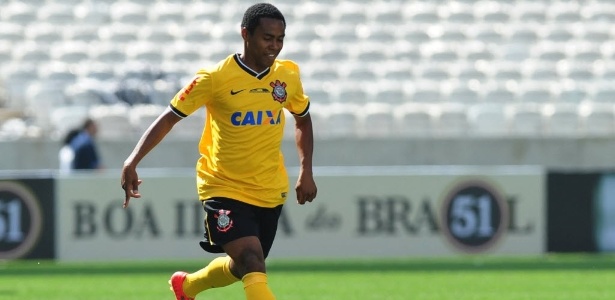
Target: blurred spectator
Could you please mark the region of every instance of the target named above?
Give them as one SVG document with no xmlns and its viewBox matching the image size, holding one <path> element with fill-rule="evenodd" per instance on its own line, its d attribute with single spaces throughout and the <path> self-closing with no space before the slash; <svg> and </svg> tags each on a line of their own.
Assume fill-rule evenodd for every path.
<svg viewBox="0 0 615 300">
<path fill-rule="evenodd" d="M 72 140 L 80 133 L 80 129 L 73 129 L 68 132 L 63 140 L 63 144 L 60 149 L 58 159 L 59 157 L 59 168 L 60 172 L 65 173 L 69 173 L 71 170 L 75 155 L 71 145 Z"/>
<path fill-rule="evenodd" d="M 75 170 L 94 169 L 98 169 L 102 168 L 95 140 L 96 134 L 97 136 L 98 127 L 95 121 L 87 118 L 77 135 L 70 141 L 70 147 L 73 151 L 74 155 L 73 161 L 71 165 L 71 169 Z"/>
</svg>

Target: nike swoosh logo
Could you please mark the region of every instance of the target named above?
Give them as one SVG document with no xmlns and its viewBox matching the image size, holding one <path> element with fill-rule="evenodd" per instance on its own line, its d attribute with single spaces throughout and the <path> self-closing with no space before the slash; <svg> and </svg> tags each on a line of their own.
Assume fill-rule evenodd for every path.
<svg viewBox="0 0 615 300">
<path fill-rule="evenodd" d="M 231 90 L 230 93 L 231 95 L 235 95 L 245 90 L 246 89 L 242 89 L 242 90 L 235 91 Z"/>
</svg>

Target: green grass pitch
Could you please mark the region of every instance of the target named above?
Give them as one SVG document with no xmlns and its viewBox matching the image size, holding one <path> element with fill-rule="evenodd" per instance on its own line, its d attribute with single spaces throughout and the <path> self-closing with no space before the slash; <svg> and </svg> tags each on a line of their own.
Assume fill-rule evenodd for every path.
<svg viewBox="0 0 615 300">
<path fill-rule="evenodd" d="M 343 299 L 370 300 L 408 300 L 412 299 L 457 300 L 506 300 L 543 299 L 547 300 L 566 299 L 574 300 L 615 299 L 615 255 L 578 255 L 548 255 L 530 258 L 516 257 L 503 258 L 474 256 L 457 258 L 420 258 L 388 260 L 334 260 L 304 261 L 270 260 L 269 265 L 269 283 L 277 298 L 281 300 L 339 300 Z M 13 261 L 0 262 L 0 299 L 44 299 L 48 300 L 65 299 L 174 299 L 168 288 L 167 279 L 176 270 L 194 271 L 200 264 L 207 264 L 203 261 L 123 262 L 57 263 L 53 262 Z M 207 291 L 199 295 L 196 299 L 244 299 L 242 285 L 238 283 L 228 287 Z"/>
</svg>

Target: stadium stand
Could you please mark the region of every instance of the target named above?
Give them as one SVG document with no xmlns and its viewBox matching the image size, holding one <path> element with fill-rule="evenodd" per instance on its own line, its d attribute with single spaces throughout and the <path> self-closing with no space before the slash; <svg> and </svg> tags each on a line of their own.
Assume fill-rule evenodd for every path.
<svg viewBox="0 0 615 300">
<path fill-rule="evenodd" d="M 280 57 L 296 60 L 301 66 L 306 91 L 321 110 L 318 117 L 335 130 L 319 133 L 322 138 L 341 136 L 408 136 L 474 134 L 479 136 L 602 135 L 614 134 L 611 122 L 615 91 L 611 82 L 615 77 L 615 45 L 612 28 L 615 17 L 615 5 L 610 1 L 518 0 L 452 1 L 354 0 L 313 1 L 295 0 L 278 5 L 289 21 L 288 40 Z M 2 107 L 21 112 L 17 121 L 10 121 L 11 136 L 37 130 L 18 130 L 48 124 L 52 126 L 38 128 L 41 132 L 62 130 L 38 109 L 56 105 L 86 107 L 103 119 L 109 117 L 99 106 L 125 104 L 128 116 L 133 113 L 131 106 L 164 106 L 201 65 L 208 65 L 241 48 L 238 24 L 242 11 L 235 9 L 252 2 L 240 0 L 222 2 L 179 0 L 36 0 L 24 1 L 4 0 L 0 12 L 0 80 L 5 94 Z M 142 129 L 142 122 L 123 116 L 120 121 L 137 131 Z M 364 123 L 379 124 L 376 131 Z M 101 135 L 116 138 L 118 132 Z M 204 45 L 205 50 L 190 45 Z M 541 126 L 535 122 L 539 114 Z"/>
</svg>

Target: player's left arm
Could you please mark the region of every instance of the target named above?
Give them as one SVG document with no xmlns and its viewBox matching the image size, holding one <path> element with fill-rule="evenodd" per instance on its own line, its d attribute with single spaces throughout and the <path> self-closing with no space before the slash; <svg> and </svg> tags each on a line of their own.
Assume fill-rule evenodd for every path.
<svg viewBox="0 0 615 300">
<path fill-rule="evenodd" d="M 297 149 L 299 157 L 300 166 L 300 170 L 297 182 L 295 188 L 298 203 L 302 205 L 308 202 L 312 202 L 315 198 L 317 194 L 317 188 L 313 176 L 312 165 L 313 149 L 314 145 L 313 140 L 313 132 L 311 116 L 310 116 L 309 112 L 302 116 L 294 115 L 295 123 L 295 137 Z"/>
</svg>

